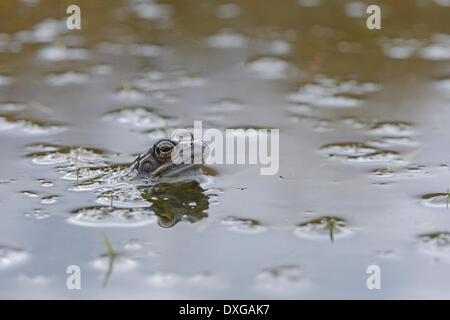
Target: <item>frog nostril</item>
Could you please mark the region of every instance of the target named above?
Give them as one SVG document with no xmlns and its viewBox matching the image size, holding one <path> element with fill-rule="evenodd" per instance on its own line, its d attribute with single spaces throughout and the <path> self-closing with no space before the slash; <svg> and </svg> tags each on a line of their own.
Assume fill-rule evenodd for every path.
<svg viewBox="0 0 450 320">
<path fill-rule="evenodd" d="M 150 162 L 146 161 L 148 162 L 144 162 L 141 166 L 140 169 L 145 172 L 151 172 L 153 168 L 153 166 Z"/>
</svg>

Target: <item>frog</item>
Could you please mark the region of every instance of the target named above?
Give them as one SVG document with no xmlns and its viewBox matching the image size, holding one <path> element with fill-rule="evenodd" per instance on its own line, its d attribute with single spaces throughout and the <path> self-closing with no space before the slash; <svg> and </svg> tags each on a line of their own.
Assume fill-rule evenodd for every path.
<svg viewBox="0 0 450 320">
<path fill-rule="evenodd" d="M 144 179 L 156 179 L 162 176 L 170 176 L 188 169 L 195 168 L 204 163 L 208 156 L 209 150 L 207 145 L 203 142 L 199 140 L 194 140 L 193 134 L 185 129 L 177 129 L 172 134 L 170 138 L 165 137 L 156 140 L 150 148 L 136 157 L 129 169 L 127 175 L 134 174 L 139 178 Z"/>
<path fill-rule="evenodd" d="M 209 195 L 205 195 L 204 183 L 207 179 L 205 175 L 211 176 L 217 174 L 214 170 L 205 167 L 205 161 L 209 153 L 208 147 L 204 142 L 194 139 L 192 133 L 184 129 L 178 129 L 173 132 L 170 138 L 164 137 L 157 140 L 144 152 L 138 155 L 129 167 L 127 174 L 148 182 L 138 187 L 143 198 L 152 204 L 151 208 L 157 216 L 159 225 L 164 228 L 170 228 L 182 220 L 192 223 L 196 222 L 208 216 L 206 212 L 209 207 Z M 195 155 L 200 155 L 200 161 L 195 161 Z"/>
</svg>

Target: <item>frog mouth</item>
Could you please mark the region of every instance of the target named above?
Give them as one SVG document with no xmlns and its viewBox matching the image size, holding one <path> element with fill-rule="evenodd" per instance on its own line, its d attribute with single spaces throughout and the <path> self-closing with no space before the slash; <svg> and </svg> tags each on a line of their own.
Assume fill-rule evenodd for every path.
<svg viewBox="0 0 450 320">
<path fill-rule="evenodd" d="M 176 164 L 172 162 L 161 165 L 162 166 L 158 167 L 154 172 L 153 171 L 150 178 L 155 178 L 163 176 L 169 176 L 174 175 L 180 173 L 185 170 L 189 169 L 196 165 L 192 164 Z"/>
</svg>

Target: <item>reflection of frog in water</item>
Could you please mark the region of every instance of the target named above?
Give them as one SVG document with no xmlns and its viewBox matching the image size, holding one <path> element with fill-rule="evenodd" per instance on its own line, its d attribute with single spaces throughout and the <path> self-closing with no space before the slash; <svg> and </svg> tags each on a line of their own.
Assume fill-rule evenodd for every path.
<svg viewBox="0 0 450 320">
<path fill-rule="evenodd" d="M 150 149 L 138 156 L 132 164 L 129 173 L 134 172 L 138 178 L 149 179 L 153 182 L 149 185 L 140 186 L 141 196 L 152 204 L 151 209 L 157 216 L 159 225 L 166 228 L 172 227 L 180 221 L 188 221 L 192 223 L 206 217 L 209 206 L 209 197 L 198 180 L 204 178 L 204 173 L 198 165 L 193 164 L 195 155 L 201 153 L 202 163 L 207 157 L 207 146 L 201 142 L 193 140 L 192 134 L 186 130 L 176 130 L 172 135 L 171 139 L 164 138 L 156 141 Z M 183 158 L 184 162 L 176 161 Z M 197 169 L 197 174 L 193 173 Z"/>
<path fill-rule="evenodd" d="M 142 192 L 141 196 L 152 204 L 151 209 L 157 215 L 159 226 L 168 228 L 173 226 L 180 221 L 187 221 L 193 223 L 206 217 L 209 206 L 209 196 L 205 194 L 205 190 L 201 186 L 198 181 L 194 180 L 189 181 L 167 182 L 158 183 L 150 187 L 140 188 Z"/>
</svg>

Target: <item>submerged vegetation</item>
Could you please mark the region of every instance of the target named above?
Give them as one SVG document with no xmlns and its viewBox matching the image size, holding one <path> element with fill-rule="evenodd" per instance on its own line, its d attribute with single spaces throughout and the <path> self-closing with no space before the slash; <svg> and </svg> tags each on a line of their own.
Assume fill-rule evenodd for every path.
<svg viewBox="0 0 450 320">
<path fill-rule="evenodd" d="M 115 251 L 113 250 L 112 246 L 107 237 L 105 233 L 102 233 L 101 235 L 103 242 L 104 245 L 107 250 L 107 256 L 108 254 L 109 262 L 108 267 L 103 280 L 102 287 L 106 287 L 114 266 L 114 262 L 117 255 Z"/>
</svg>

